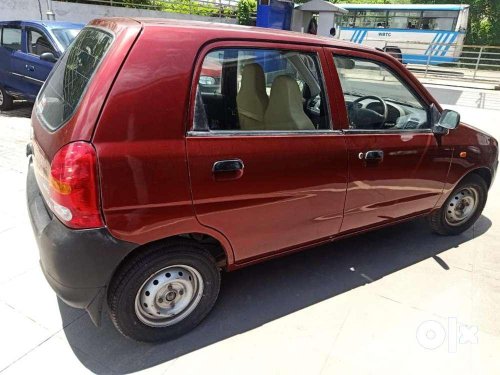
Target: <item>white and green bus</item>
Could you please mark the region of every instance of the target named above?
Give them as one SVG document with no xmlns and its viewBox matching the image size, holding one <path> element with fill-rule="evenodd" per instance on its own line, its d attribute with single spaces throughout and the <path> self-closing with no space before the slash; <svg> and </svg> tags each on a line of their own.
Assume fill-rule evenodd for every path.
<svg viewBox="0 0 500 375">
<path fill-rule="evenodd" d="M 350 12 L 339 18 L 337 38 L 381 48 L 401 59 L 403 63 L 418 64 L 437 64 L 457 61 L 461 53 L 466 33 L 469 13 L 469 5 L 447 4 L 449 5 L 438 4 L 335 4 Z"/>
</svg>

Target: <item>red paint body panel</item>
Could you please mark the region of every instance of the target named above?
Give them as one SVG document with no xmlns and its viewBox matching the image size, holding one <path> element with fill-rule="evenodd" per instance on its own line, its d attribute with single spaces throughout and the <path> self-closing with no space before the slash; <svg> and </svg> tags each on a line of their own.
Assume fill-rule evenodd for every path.
<svg viewBox="0 0 500 375">
<path fill-rule="evenodd" d="M 197 215 L 201 223 L 225 233 L 235 249 L 235 261 L 240 262 L 335 235 L 339 230 L 342 219 L 347 179 L 347 155 L 343 135 L 333 133 L 322 135 L 298 136 L 198 137 L 188 137 L 188 151 L 193 197 Z M 242 176 L 236 180 L 216 181 L 212 172 L 214 161 L 239 158 L 246 164 Z"/>
<path fill-rule="evenodd" d="M 50 132 L 42 125 L 36 115 L 36 106 L 33 108 L 32 123 L 35 139 L 50 161 L 58 150 L 67 143 L 79 140 L 90 140 L 102 107 L 115 78 L 127 54 L 140 32 L 141 24 L 131 19 L 115 19 L 113 20 L 94 20 L 88 25 L 103 28 L 114 35 L 114 41 L 107 54 L 105 63 L 100 66 L 95 73 L 95 77 L 88 86 L 86 92 L 74 114 L 65 125 L 54 132 Z"/>
<path fill-rule="evenodd" d="M 443 146 L 455 149 L 449 172 L 446 181 L 443 192 L 436 206 L 440 207 L 448 197 L 458 182 L 468 173 L 475 170 L 483 169 L 488 170 L 491 177 L 494 178 L 496 173 L 496 168 L 498 161 L 498 143 L 496 139 L 488 134 L 462 122 L 458 127 L 447 135 L 440 138 Z M 466 151 L 466 157 L 462 158 L 459 156 L 462 151 Z"/>
<path fill-rule="evenodd" d="M 366 135 L 349 133 L 345 104 L 333 61 L 333 53 L 352 54 L 382 61 L 396 71 L 425 103 L 439 106 L 413 75 L 393 58 L 379 51 L 332 39 L 274 30 L 191 22 L 113 19 L 92 21 L 92 25 L 114 30 L 115 41 L 71 120 L 59 131 L 50 134 L 33 115 L 35 139 L 48 162 L 63 145 L 76 140 L 91 140 L 97 152 L 102 210 L 107 229 L 117 238 L 138 244 L 144 244 L 183 233 L 204 233 L 218 240 L 226 252 L 228 270 L 347 235 L 421 214 L 440 206 L 448 193 L 466 173 L 478 168 L 486 168 L 494 174 L 498 146 L 495 140 L 484 133 L 464 125 L 444 136 L 436 136 L 430 132 Z M 191 132 L 194 92 L 205 53 L 216 46 L 252 46 L 294 49 L 317 52 L 320 58 L 330 109 L 332 129 L 318 134 L 288 135 L 284 134 L 251 136 L 246 135 L 204 136 Z M 214 161 L 240 158 L 246 165 L 240 178 L 217 182 L 211 172 Z M 357 154 L 374 149 L 383 149 L 386 157 L 379 165 L 369 166 Z M 467 150 L 467 159 L 456 159 L 458 150 Z"/>
<path fill-rule="evenodd" d="M 350 134 L 346 135 L 349 152 L 349 182 L 342 231 L 351 231 L 361 227 L 375 225 L 425 211 L 430 211 L 436 204 L 441 194 L 449 167 L 453 149 L 438 146 L 435 135 L 428 133 L 380 134 L 367 136 L 363 134 Z M 369 150 L 384 150 L 383 162 L 372 162 L 359 159 L 358 155 Z"/>
</svg>

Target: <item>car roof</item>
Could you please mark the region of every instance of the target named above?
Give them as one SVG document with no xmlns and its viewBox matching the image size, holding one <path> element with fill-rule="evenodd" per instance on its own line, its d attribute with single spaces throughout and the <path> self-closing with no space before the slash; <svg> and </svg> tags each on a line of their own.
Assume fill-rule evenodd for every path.
<svg viewBox="0 0 500 375">
<path fill-rule="evenodd" d="M 140 23 L 146 28 L 151 27 L 164 27 L 168 29 L 190 29 L 197 33 L 202 33 L 207 32 L 207 35 L 213 35 L 215 31 L 218 39 L 227 39 L 236 38 L 266 41 L 297 43 L 333 47 L 339 47 L 362 50 L 372 52 L 376 50 L 374 47 L 364 46 L 347 41 L 340 40 L 332 37 L 326 37 L 292 31 L 267 28 L 246 26 L 231 24 L 226 24 L 211 22 L 178 20 L 158 18 L 133 18 Z"/>
<path fill-rule="evenodd" d="M 47 29 L 70 28 L 77 28 L 81 29 L 86 25 L 78 23 L 58 21 L 40 20 L 13 20 L 11 21 L 0 21 L 0 25 L 35 25 L 47 28 Z"/>
</svg>

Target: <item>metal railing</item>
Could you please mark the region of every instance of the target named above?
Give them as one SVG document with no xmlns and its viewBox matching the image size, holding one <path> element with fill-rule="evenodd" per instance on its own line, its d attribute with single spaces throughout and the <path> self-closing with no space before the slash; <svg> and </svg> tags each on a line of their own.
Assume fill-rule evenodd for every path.
<svg viewBox="0 0 500 375">
<path fill-rule="evenodd" d="M 138 9 L 159 11 L 203 16 L 218 18 L 236 18 L 238 0 L 141 0 L 57 0 L 62 2 L 81 3 L 86 4 L 133 8 Z"/>
<path fill-rule="evenodd" d="M 462 46 L 452 43 L 443 43 L 405 42 L 390 42 L 382 40 L 372 39 L 367 39 L 363 44 L 375 46 L 381 48 L 387 48 L 396 47 L 400 49 L 403 55 L 403 60 L 408 64 L 408 68 L 414 72 L 417 76 L 439 78 L 447 80 L 458 80 L 475 82 L 480 83 L 487 83 L 500 84 L 500 47 L 496 46 L 462 45 Z"/>
</svg>

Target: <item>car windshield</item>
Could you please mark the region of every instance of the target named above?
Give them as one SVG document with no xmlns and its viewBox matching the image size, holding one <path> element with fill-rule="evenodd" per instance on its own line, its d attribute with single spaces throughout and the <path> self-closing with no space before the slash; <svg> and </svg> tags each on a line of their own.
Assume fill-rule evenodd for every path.
<svg viewBox="0 0 500 375">
<path fill-rule="evenodd" d="M 66 51 L 67 48 L 75 38 L 77 35 L 81 30 L 81 29 L 74 28 L 70 29 L 66 28 L 61 28 L 57 29 L 52 29 L 52 32 L 59 43 Z"/>
</svg>

